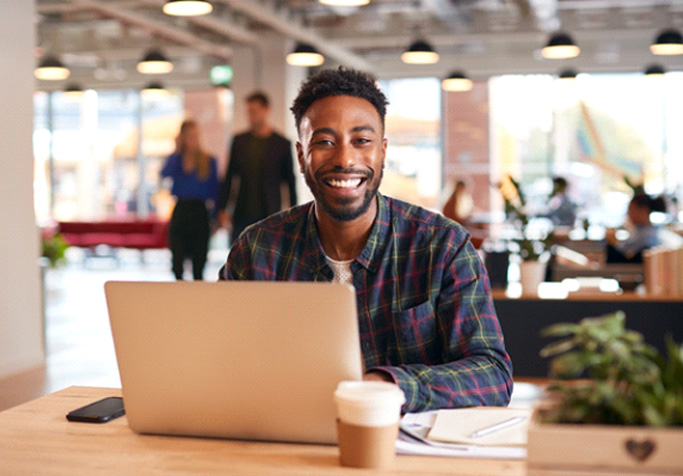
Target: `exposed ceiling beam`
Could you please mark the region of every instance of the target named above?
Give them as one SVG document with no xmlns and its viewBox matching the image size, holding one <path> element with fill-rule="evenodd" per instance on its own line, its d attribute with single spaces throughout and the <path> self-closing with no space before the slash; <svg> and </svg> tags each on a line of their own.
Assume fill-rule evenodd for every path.
<svg viewBox="0 0 683 476">
<path fill-rule="evenodd" d="M 59 7 L 68 11 L 90 10 L 98 13 L 106 17 L 115 19 L 123 23 L 139 27 L 145 30 L 179 44 L 189 46 L 207 55 L 226 60 L 230 59 L 232 55 L 232 49 L 228 47 L 214 44 L 199 37 L 185 30 L 154 19 L 142 14 L 121 7 L 88 0 L 82 1 L 75 0 L 70 4 L 61 4 Z M 40 7 L 38 13 L 56 12 L 55 7 L 51 9 Z"/>
<path fill-rule="evenodd" d="M 158 35 L 181 44 L 191 46 L 205 54 L 226 60 L 230 59 L 232 55 L 232 49 L 228 47 L 217 45 L 202 39 L 184 29 L 175 27 L 153 19 L 141 14 L 119 8 L 106 6 L 100 3 L 91 3 L 92 7 L 97 11 L 106 16 L 116 19 L 125 23 L 134 25 L 140 27 Z"/>
<path fill-rule="evenodd" d="M 198 26 L 226 36 L 236 42 L 250 44 L 254 45 L 259 43 L 259 39 L 258 35 L 248 30 L 235 25 L 224 20 L 221 20 L 211 16 L 200 16 L 196 17 L 190 17 L 189 21 Z"/>
<path fill-rule="evenodd" d="M 324 54 L 347 66 L 369 72 L 374 72 L 375 68 L 370 62 L 343 47 L 324 39 L 292 18 L 288 18 L 277 12 L 271 7 L 252 0 L 220 0 L 235 10 L 250 16 L 254 20 L 266 25 L 284 35 L 298 41 L 311 44 Z"/>
</svg>

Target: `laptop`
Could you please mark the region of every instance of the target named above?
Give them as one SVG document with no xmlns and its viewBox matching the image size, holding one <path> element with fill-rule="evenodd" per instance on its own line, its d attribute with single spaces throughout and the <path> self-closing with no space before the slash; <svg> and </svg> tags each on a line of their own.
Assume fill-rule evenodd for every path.
<svg viewBox="0 0 683 476">
<path fill-rule="evenodd" d="M 352 286 L 332 283 L 232 281 L 224 282 L 134 282 L 110 281 L 104 286 L 128 423 L 135 432 L 142 433 L 292 442 L 336 444 L 336 422 L 333 394 L 339 381 L 363 379 L 355 293 Z"/>
</svg>

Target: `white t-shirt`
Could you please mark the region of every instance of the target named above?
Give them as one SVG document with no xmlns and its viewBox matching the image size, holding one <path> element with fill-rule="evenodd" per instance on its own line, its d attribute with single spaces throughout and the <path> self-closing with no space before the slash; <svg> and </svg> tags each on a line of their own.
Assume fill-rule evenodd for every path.
<svg viewBox="0 0 683 476">
<path fill-rule="evenodd" d="M 327 257 L 328 262 L 333 270 L 334 274 L 333 282 L 340 283 L 348 283 L 353 285 L 352 279 L 351 264 L 353 260 L 343 261 L 337 261 Z"/>
</svg>

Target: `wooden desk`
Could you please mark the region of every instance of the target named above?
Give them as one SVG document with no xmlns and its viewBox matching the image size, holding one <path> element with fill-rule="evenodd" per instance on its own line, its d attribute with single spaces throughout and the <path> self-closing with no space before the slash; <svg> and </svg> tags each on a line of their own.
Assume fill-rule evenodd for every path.
<svg viewBox="0 0 683 476">
<path fill-rule="evenodd" d="M 430 475 L 523 476 L 527 474 L 525 461 L 448 458 L 399 455 L 393 468 L 384 471 L 343 468 L 339 466 L 337 446 L 273 443 L 210 439 L 140 435 L 130 431 L 125 417 L 103 424 L 78 423 L 66 421 L 65 413 L 106 396 L 121 395 L 118 389 L 71 387 L 0 413 L 0 475 L 88 475 L 207 475 L 244 474 L 264 476 L 273 475 Z"/>
</svg>

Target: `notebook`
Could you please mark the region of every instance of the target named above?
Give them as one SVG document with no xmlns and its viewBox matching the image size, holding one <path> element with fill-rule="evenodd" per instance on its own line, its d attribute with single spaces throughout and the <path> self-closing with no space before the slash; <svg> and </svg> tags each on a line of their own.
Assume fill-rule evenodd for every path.
<svg viewBox="0 0 683 476">
<path fill-rule="evenodd" d="M 128 423 L 135 432 L 144 433 L 294 442 L 336 443 L 334 391 L 339 381 L 363 379 L 355 294 L 352 286 L 332 283 L 292 282 L 133 282 L 109 281 L 104 286 Z"/>
</svg>

